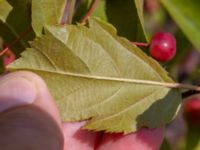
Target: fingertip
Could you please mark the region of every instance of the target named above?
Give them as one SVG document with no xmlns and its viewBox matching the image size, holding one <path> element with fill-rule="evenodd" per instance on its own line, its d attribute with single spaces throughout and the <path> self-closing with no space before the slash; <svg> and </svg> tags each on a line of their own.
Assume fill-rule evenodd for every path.
<svg viewBox="0 0 200 150">
<path fill-rule="evenodd" d="M 10 73 L 12 74 L 8 74 L 0 78 L 0 112 L 10 108 L 22 105 L 32 104 L 36 98 L 38 90 L 37 92 L 36 85 L 31 82 L 25 78 L 22 77 L 15 73 Z"/>
<path fill-rule="evenodd" d="M 97 149 L 98 150 L 125 150 L 123 149 L 130 150 L 136 149 L 141 150 L 159 150 L 159 148 L 163 140 L 164 136 L 164 128 L 152 129 L 141 128 L 138 132 L 126 135 L 120 134 L 105 134 L 102 139 Z"/>
<path fill-rule="evenodd" d="M 27 105 L 30 104 L 38 107 L 42 109 L 52 116 L 59 125 L 61 128 L 61 123 L 59 114 L 56 106 L 52 96 L 51 95 L 43 79 L 34 73 L 27 71 L 17 71 L 5 75 L 0 78 L 0 91 L 1 89 L 0 98 L 0 111 L 3 111 L 10 108 L 23 105 Z"/>
<path fill-rule="evenodd" d="M 64 150 L 80 150 L 78 149 L 85 150 L 94 150 L 94 148 L 98 139 L 101 135 L 101 133 L 96 132 L 92 132 L 82 129 L 82 128 L 85 123 L 84 121 L 82 122 L 68 123 L 64 123 L 63 126 L 63 131 L 65 139 L 65 144 Z"/>
<path fill-rule="evenodd" d="M 58 135 L 55 137 L 50 136 L 46 142 L 41 140 L 40 145 L 44 142 L 43 146 L 47 141 L 51 141 L 59 136 L 61 143 L 58 144 L 63 146 L 64 139 L 62 131 L 62 126 L 58 111 L 53 98 L 50 93 L 44 81 L 37 75 L 31 72 L 25 71 L 19 71 L 10 73 L 0 77 L 0 91 L 1 89 L 0 98 L 0 111 L 2 116 L 6 112 L 15 112 L 11 115 L 17 115 L 16 111 L 17 113 L 25 109 L 22 108 L 27 108 L 25 114 L 21 113 L 18 113 L 21 120 L 20 125 L 28 123 L 31 128 L 33 124 L 37 124 L 38 129 L 43 128 L 43 127 L 47 129 L 53 127 L 52 135 Z M 37 135 L 39 137 L 44 135 L 50 133 L 50 130 L 42 130 L 44 131 Z M 19 121 L 16 116 L 14 118 L 14 123 Z M 3 120 L 2 123 L 5 123 L 11 120 Z M 34 114 L 38 114 L 33 117 L 28 117 Z M 4 146 L 9 146 L 6 142 Z M 34 111 L 30 112 L 33 107 Z M 16 141 L 16 146 L 18 143 L 16 139 Z M 24 129 L 21 126 L 20 129 Z M 17 134 L 20 132 L 16 132 L 16 136 Z M 17 125 L 16 127 L 18 127 L 18 123 Z M 23 135 L 20 136 L 23 137 Z M 23 143 L 26 144 L 26 142 Z M 26 119 L 28 120 L 23 120 Z"/>
</svg>

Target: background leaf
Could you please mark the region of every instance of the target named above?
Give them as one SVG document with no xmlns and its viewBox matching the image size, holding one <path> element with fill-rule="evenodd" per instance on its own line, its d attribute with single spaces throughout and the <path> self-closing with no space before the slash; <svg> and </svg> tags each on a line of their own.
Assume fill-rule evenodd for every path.
<svg viewBox="0 0 200 150">
<path fill-rule="evenodd" d="M 0 5 L 1 3 L 0 8 L 0 19 L 4 22 L 6 22 L 6 19 L 12 9 L 12 8 L 6 0 L 0 0 Z"/>
<path fill-rule="evenodd" d="M 200 148 L 200 138 L 199 129 L 199 125 L 190 124 L 189 122 L 188 127 L 186 138 L 186 144 L 184 150 L 199 150 Z"/>
<path fill-rule="evenodd" d="M 69 0 L 68 1 L 64 0 L 33 0 L 32 3 L 32 22 L 33 28 L 37 35 L 41 35 L 42 31 L 43 31 L 43 27 L 46 25 L 55 25 L 60 23 L 62 19 L 65 7 L 65 5 Z"/>
<path fill-rule="evenodd" d="M 92 4 L 93 4 L 93 0 L 82 0 L 78 6 L 77 10 L 73 19 L 73 21 L 74 23 L 79 22 L 82 20 L 82 19 L 86 14 L 89 10 Z M 102 19 L 103 20 L 107 21 L 106 10 L 105 12 L 106 8 L 106 4 L 105 0 L 99 0 L 98 4 L 94 10 L 91 15 L 93 17 L 98 17 Z"/>
<path fill-rule="evenodd" d="M 149 57 L 136 47 L 132 45 L 125 38 L 121 38 L 116 35 L 116 30 L 111 25 L 99 20 L 90 20 L 89 28 L 81 25 L 76 26 L 72 25 L 62 26 L 48 26 L 47 34 L 31 43 L 32 48 L 22 53 L 22 57 L 9 66 L 10 69 L 24 69 L 32 71 L 42 76 L 47 83 L 51 92 L 57 101 L 58 108 L 62 117 L 65 121 L 77 121 L 92 118 L 85 128 L 92 130 L 105 130 L 108 132 L 123 132 L 128 133 L 136 130 L 142 126 L 147 126 L 152 128 L 161 126 L 168 122 L 175 116 L 181 100 L 180 94 L 177 90 L 153 85 L 137 84 L 119 81 L 120 78 L 150 80 L 162 82 L 174 82 L 167 76 L 167 72 L 155 61 Z M 116 78 L 118 81 L 112 79 Z"/>
<path fill-rule="evenodd" d="M 117 30 L 119 35 L 123 36 L 129 39 L 129 40 L 141 42 L 148 42 L 147 37 L 144 29 L 143 10 L 143 0 L 131 0 L 127 1 L 121 0 L 110 0 L 104 1 L 106 0 L 100 0 L 100 1 L 97 7 L 91 16 L 100 18 L 103 20 L 107 21 L 115 26 Z M 80 21 L 82 17 L 86 14 L 89 9 L 90 5 L 92 4 L 92 0 L 84 0 L 74 17 L 74 22 Z"/>
<path fill-rule="evenodd" d="M 10 0 L 4 1 L 6 0 L 1 0 L 0 3 L 0 30 L 0 36 L 3 38 L 4 42 L 4 43 L 9 44 L 20 37 L 20 34 L 26 31 L 31 28 L 31 0 Z M 33 32 L 30 32 L 22 39 L 16 43 L 14 47 L 12 47 L 12 50 L 15 52 L 16 56 L 20 56 L 19 55 L 25 48 L 29 46 L 28 41 L 32 40 L 34 37 L 35 36 Z"/>
<path fill-rule="evenodd" d="M 184 2 L 181 0 L 161 0 L 161 2 L 165 8 L 166 8 L 170 15 L 177 24 L 188 38 L 193 45 L 199 50 L 200 50 L 200 40 L 199 42 L 200 36 L 200 8 L 199 10 L 200 1 L 196 0 L 184 0 Z"/>
<path fill-rule="evenodd" d="M 125 37 L 129 39 L 129 40 L 141 42 L 146 42 L 147 40 L 146 34 L 144 30 L 143 11 L 143 0 L 131 0 L 127 1 L 121 0 L 109 0 L 107 1 L 106 2 L 106 12 L 109 22 L 113 24 L 116 27 L 119 34 L 120 35 Z"/>
</svg>

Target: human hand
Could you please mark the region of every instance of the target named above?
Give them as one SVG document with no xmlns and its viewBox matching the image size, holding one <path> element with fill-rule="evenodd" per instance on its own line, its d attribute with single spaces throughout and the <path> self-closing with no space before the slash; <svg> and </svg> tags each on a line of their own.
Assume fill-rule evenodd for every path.
<svg viewBox="0 0 200 150">
<path fill-rule="evenodd" d="M 45 84 L 41 78 L 30 72 L 20 71 L 5 75 L 0 78 L 0 149 L 3 150 L 81 150 L 151 150 L 158 150 L 163 139 L 164 132 L 164 128 L 154 129 L 140 129 L 138 132 L 127 135 L 117 134 L 108 134 L 91 132 L 81 129 L 85 122 L 67 123 L 63 123 L 61 120 L 53 99 L 48 90 Z"/>
</svg>

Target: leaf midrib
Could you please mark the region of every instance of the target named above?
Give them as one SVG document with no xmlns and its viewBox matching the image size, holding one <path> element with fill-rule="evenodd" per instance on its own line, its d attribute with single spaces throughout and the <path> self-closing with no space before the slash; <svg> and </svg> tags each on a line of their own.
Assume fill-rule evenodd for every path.
<svg viewBox="0 0 200 150">
<path fill-rule="evenodd" d="M 162 82 L 150 80 L 130 79 L 132 78 L 119 78 L 115 77 L 101 76 L 97 76 L 88 74 L 84 74 L 68 72 L 59 71 L 57 70 L 56 72 L 48 70 L 43 70 L 39 69 L 22 67 L 23 68 L 18 69 L 14 68 L 13 69 L 18 70 L 28 70 L 38 72 L 36 71 L 40 72 L 44 72 L 48 73 L 57 74 L 75 77 L 89 79 L 98 80 L 102 80 L 114 82 L 128 83 L 131 84 L 131 83 L 134 84 L 143 84 L 151 86 L 157 86 L 164 87 L 164 85 L 165 83 L 168 84 L 167 82 Z M 12 67 L 11 65 L 10 68 L 12 71 Z M 171 84 L 170 82 L 169 84 Z M 163 85 L 160 85 L 161 84 Z"/>
</svg>

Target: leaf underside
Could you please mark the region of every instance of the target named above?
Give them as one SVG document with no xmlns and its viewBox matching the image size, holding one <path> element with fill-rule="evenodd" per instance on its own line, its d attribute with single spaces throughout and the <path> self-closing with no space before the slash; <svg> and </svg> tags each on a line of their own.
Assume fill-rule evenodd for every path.
<svg viewBox="0 0 200 150">
<path fill-rule="evenodd" d="M 142 52 L 140 49 L 130 44 L 128 40 L 117 36 L 115 28 L 111 25 L 97 19 L 90 19 L 88 27 L 81 25 L 51 26 L 46 26 L 46 33 L 31 43 L 31 47 L 22 53 L 22 57 L 10 65 L 8 69 L 15 70 L 30 70 L 40 75 L 46 82 L 57 103 L 61 116 L 64 121 L 76 121 L 90 119 L 84 128 L 96 131 L 104 130 L 107 132 L 122 132 L 127 133 L 136 131 L 140 127 L 144 126 L 152 128 L 161 126 L 171 121 L 176 114 L 181 101 L 179 90 L 167 88 L 160 86 L 130 83 L 112 80 L 112 78 L 136 79 L 163 82 L 173 82 L 168 76 L 166 71 L 155 61 Z M 111 80 L 103 79 L 97 77 L 107 77 Z"/>
</svg>

